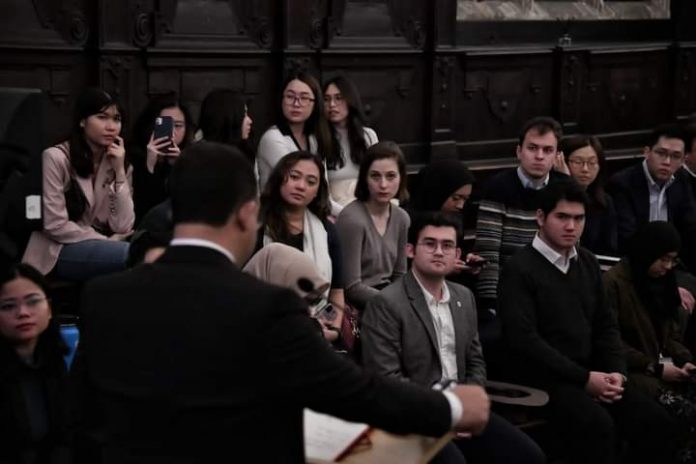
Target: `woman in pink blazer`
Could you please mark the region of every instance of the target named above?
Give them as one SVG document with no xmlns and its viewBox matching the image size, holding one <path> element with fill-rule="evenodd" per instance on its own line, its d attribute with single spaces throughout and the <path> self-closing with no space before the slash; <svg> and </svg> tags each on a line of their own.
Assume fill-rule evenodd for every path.
<svg viewBox="0 0 696 464">
<path fill-rule="evenodd" d="M 43 175 L 43 230 L 32 233 L 22 260 L 32 265 L 44 274 L 51 272 L 60 277 L 73 280 L 85 280 L 93 276 L 117 271 L 124 268 L 128 250 L 127 237 L 131 234 L 134 221 L 134 211 L 131 190 L 131 166 L 126 162 L 124 144 L 120 134 L 122 125 L 120 105 L 105 91 L 98 89 L 87 89 L 77 100 L 69 140 L 47 149 L 42 153 Z"/>
</svg>

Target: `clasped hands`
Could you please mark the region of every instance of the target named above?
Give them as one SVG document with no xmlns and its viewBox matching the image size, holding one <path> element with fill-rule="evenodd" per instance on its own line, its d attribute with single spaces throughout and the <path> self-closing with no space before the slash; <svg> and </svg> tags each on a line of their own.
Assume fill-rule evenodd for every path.
<svg viewBox="0 0 696 464">
<path fill-rule="evenodd" d="M 595 400 L 606 403 L 613 403 L 621 399 L 623 394 L 624 388 L 623 386 L 625 378 L 622 374 L 616 372 L 612 373 L 608 373 L 596 371 L 591 371 L 585 389 Z"/>
</svg>

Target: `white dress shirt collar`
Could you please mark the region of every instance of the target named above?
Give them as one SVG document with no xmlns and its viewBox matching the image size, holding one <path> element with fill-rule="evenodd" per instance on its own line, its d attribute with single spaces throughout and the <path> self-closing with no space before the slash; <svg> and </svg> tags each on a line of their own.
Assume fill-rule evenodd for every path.
<svg viewBox="0 0 696 464">
<path fill-rule="evenodd" d="M 207 248 L 215 250 L 221 253 L 227 257 L 231 262 L 235 263 L 235 259 L 231 252 L 218 244 L 208 240 L 203 239 L 191 238 L 175 238 L 170 242 L 169 246 L 194 246 Z"/>
<path fill-rule="evenodd" d="M 553 249 L 545 242 L 540 237 L 538 232 L 533 239 L 532 246 L 548 260 L 552 264 L 558 269 L 566 275 L 570 266 L 571 260 L 577 256 L 577 251 L 575 247 L 573 247 L 567 256 L 559 253 Z"/>
<path fill-rule="evenodd" d="M 442 286 L 442 298 L 439 300 L 426 289 L 420 281 L 416 273 L 412 272 L 413 276 L 420 287 L 423 293 L 426 303 L 429 307 L 438 304 L 438 303 L 449 304 L 450 298 L 450 293 L 446 281 L 443 281 Z"/>
<path fill-rule="evenodd" d="M 521 166 L 517 166 L 517 174 L 524 188 L 536 190 L 540 190 L 546 187 L 549 181 L 550 173 L 548 173 L 542 180 L 534 179 L 530 178 L 524 171 Z"/>
</svg>

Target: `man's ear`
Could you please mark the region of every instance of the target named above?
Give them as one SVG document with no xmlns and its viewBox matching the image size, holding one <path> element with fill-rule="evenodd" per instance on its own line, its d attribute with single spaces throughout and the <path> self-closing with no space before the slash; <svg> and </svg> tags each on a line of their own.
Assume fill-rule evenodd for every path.
<svg viewBox="0 0 696 464">
<path fill-rule="evenodd" d="M 519 144 L 516 147 L 516 155 L 518 159 L 520 159 L 522 148 Z"/>
<path fill-rule="evenodd" d="M 405 249 L 407 258 L 412 259 L 415 257 L 415 248 L 413 244 L 409 243 L 408 242 L 405 246 Z"/>
<path fill-rule="evenodd" d="M 83 128 L 85 127 L 85 119 L 82 119 L 79 124 L 80 127 Z"/>
<path fill-rule="evenodd" d="M 536 214 L 536 221 L 539 228 L 543 227 L 545 219 L 545 215 L 541 209 L 537 209 Z"/>
<path fill-rule="evenodd" d="M 258 200 L 254 199 L 246 202 L 240 207 L 235 215 L 237 225 L 241 231 L 246 231 L 253 229 L 255 232 L 258 228 L 258 219 L 259 205 Z"/>
<path fill-rule="evenodd" d="M 651 151 L 651 147 L 647 146 L 645 146 L 643 150 L 643 154 L 647 159 L 647 157 Z"/>
<path fill-rule="evenodd" d="M 462 248 L 457 247 L 455 253 L 455 259 L 458 260 L 460 259 L 462 254 L 461 249 Z"/>
</svg>

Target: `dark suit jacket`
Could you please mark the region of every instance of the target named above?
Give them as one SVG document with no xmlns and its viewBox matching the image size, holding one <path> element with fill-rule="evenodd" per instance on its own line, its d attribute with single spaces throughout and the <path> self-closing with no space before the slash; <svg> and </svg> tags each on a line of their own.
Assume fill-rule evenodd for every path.
<svg viewBox="0 0 696 464">
<path fill-rule="evenodd" d="M 333 353 L 313 326 L 303 302 L 289 290 L 267 285 L 242 272 L 222 254 L 204 247 L 173 246 L 155 263 L 91 281 L 86 287 L 82 300 L 83 324 L 74 370 L 80 391 L 83 434 L 98 438 L 102 445 L 103 462 L 125 463 L 278 462 L 303 462 L 302 409 L 306 407 L 355 421 L 362 421 L 398 433 L 442 434 L 451 427 L 451 412 L 446 398 L 438 393 L 363 373 L 357 366 Z"/>
<path fill-rule="evenodd" d="M 618 220 L 618 242 L 620 254 L 625 254 L 631 237 L 642 224 L 648 222 L 650 209 L 648 183 L 644 173 L 642 162 L 620 171 L 610 178 L 607 188 L 608 192 L 612 195 Z M 681 255 L 686 265 L 692 272 L 696 271 L 696 205 L 687 173 L 680 169 L 675 175 L 675 181 L 668 187 L 666 195 L 669 221 L 679 230 L 682 241 L 682 250 Z"/>
<path fill-rule="evenodd" d="M 435 329 L 422 289 L 411 272 L 387 287 L 368 303 L 362 319 L 361 337 L 363 350 L 363 362 L 366 367 L 384 375 L 405 379 L 423 385 L 430 386 L 441 379 L 442 371 Z M 450 292 L 450 309 L 454 325 L 457 360 L 458 382 L 483 385 L 486 377 L 485 365 L 478 337 L 475 304 L 473 294 L 467 288 L 447 281 Z"/>
</svg>

